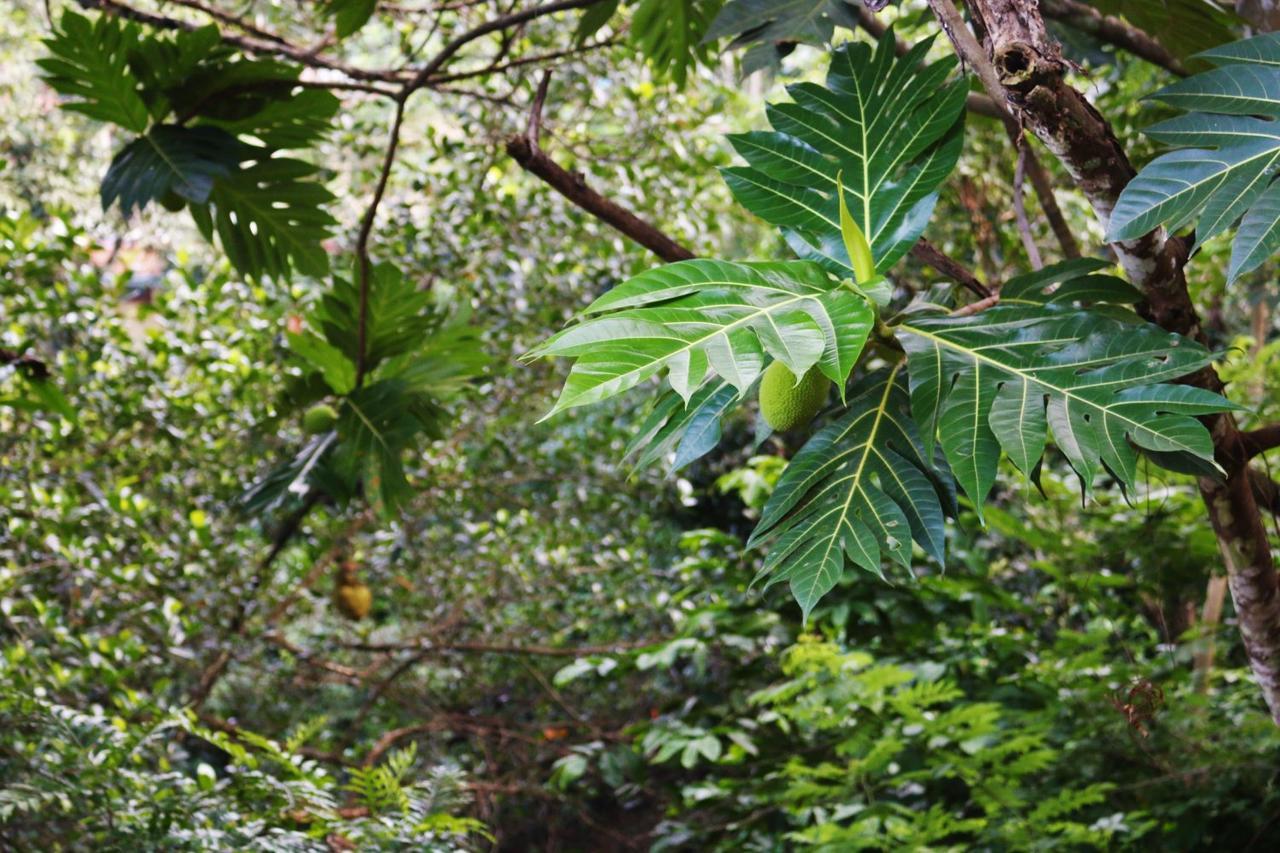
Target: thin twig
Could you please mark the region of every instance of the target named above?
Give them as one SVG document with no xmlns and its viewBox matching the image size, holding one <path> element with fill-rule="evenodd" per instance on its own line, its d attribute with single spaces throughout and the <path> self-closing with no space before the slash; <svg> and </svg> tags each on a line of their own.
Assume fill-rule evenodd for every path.
<svg viewBox="0 0 1280 853">
<path fill-rule="evenodd" d="M 355 387 L 361 387 L 367 370 L 367 340 L 368 312 L 371 283 L 371 264 L 368 251 L 369 238 L 376 218 L 377 211 L 385 192 L 398 147 L 406 100 L 411 90 L 405 88 L 397 98 L 392 125 L 386 150 L 378 180 L 371 200 L 362 219 L 355 247 L 355 252 L 358 268 L 358 291 L 357 341 Z"/>
<path fill-rule="evenodd" d="M 1033 269 L 1040 270 L 1044 265 L 1033 237 L 1024 205 L 1023 190 L 1026 173 L 1028 146 L 1025 138 L 1018 138 L 1018 156 L 1015 169 L 1013 188 L 1013 205 L 1019 234 Z"/>
</svg>

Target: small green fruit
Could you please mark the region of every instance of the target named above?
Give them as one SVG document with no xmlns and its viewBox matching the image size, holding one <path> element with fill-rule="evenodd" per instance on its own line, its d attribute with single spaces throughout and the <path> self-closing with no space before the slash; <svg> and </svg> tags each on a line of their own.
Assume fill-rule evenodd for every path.
<svg viewBox="0 0 1280 853">
<path fill-rule="evenodd" d="M 829 382 L 816 368 L 810 368 L 797 384 L 794 374 L 781 362 L 775 361 L 766 370 L 761 381 L 759 396 L 761 412 L 767 424 L 776 431 L 783 432 L 807 425 L 819 411 L 826 400 Z"/>
<path fill-rule="evenodd" d="M 306 433 L 313 435 L 324 433 L 333 428 L 338 419 L 338 413 L 331 405 L 321 403 L 313 406 L 307 410 L 303 417 L 303 427 Z"/>
<path fill-rule="evenodd" d="M 160 204 L 167 210 L 171 212 L 180 212 L 186 205 L 186 199 L 171 190 L 160 197 Z"/>
</svg>

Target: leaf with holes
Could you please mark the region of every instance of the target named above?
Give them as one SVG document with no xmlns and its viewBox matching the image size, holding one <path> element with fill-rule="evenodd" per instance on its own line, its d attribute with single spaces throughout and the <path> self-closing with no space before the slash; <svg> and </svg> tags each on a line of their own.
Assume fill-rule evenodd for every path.
<svg viewBox="0 0 1280 853">
<path fill-rule="evenodd" d="M 786 580 L 806 617 L 817 602 L 842 576 L 846 559 L 881 577 L 883 556 L 906 569 L 910 567 L 913 540 L 936 561 L 944 560 L 944 516 L 955 513 L 954 487 L 944 465 L 931 465 L 910 413 L 905 371 L 902 365 L 877 372 L 856 383 L 846 413 L 814 435 L 788 464 L 765 507 L 750 543 L 771 542 L 761 572 L 772 584 Z"/>
<path fill-rule="evenodd" d="M 952 171 L 960 152 L 967 83 L 962 79 L 946 82 L 955 61 L 948 59 L 923 65 L 931 41 L 919 43 L 897 58 L 892 30 L 874 47 L 860 43 L 847 44 L 834 51 L 825 86 L 804 82 L 787 87 L 793 102 L 768 105 L 766 113 L 774 129 L 730 136 L 731 143 L 748 165 L 723 169 L 725 179 L 738 202 L 757 215 L 780 228 L 796 252 L 843 278 L 854 274 L 842 237 L 837 183 L 842 176 L 847 210 L 870 244 L 876 268 L 883 273 L 909 250 L 922 232 L 936 202 L 938 188 Z"/>
<path fill-rule="evenodd" d="M 564 330 L 531 351 L 527 357 L 568 356 L 577 358 L 558 401 L 550 413 L 603 400 L 623 392 L 666 369 L 670 385 L 686 402 L 715 373 L 741 393 L 754 383 L 764 367 L 766 354 L 783 362 L 798 377 L 814 365 L 833 382 L 842 386 L 866 342 L 875 315 L 865 299 L 833 281 L 817 264 L 805 262 L 732 263 L 708 260 L 689 260 L 648 271 L 617 286 L 586 308 L 583 321 Z"/>
<path fill-rule="evenodd" d="M 979 512 L 994 481 L 1000 452 L 1004 451 L 1021 471 L 1031 476 L 1044 451 L 1049 432 L 1078 475 L 1087 495 L 1099 470 L 1105 467 L 1128 489 L 1134 484 L 1139 450 L 1186 455 L 1212 465 L 1213 447 L 1209 434 L 1195 417 L 1233 408 L 1223 397 L 1191 386 L 1159 383 L 1189 374 L 1211 362 L 1211 354 L 1193 342 L 1133 318 L 1127 321 L 1107 313 L 1052 304 L 1040 305 L 1000 305 L 973 316 L 913 316 L 894 328 L 909 355 L 912 412 L 929 447 L 936 433 L 955 476 Z"/>
<path fill-rule="evenodd" d="M 292 270 L 311 276 L 322 276 L 329 268 L 328 256 L 321 242 L 328 238 L 335 221 L 322 208 L 334 198 L 314 177 L 318 170 L 310 164 L 288 158 L 265 158 L 216 181 L 207 206 L 191 208 L 199 229 L 210 240 L 215 232 L 231 263 L 246 277 L 287 279 Z"/>
<path fill-rule="evenodd" d="M 125 218 L 151 201 L 173 194 L 196 204 L 207 203 L 216 179 L 227 175 L 238 168 L 243 145 L 225 131 L 211 127 L 186 127 L 175 125 L 158 125 L 126 146 L 116 155 L 102 181 L 100 192 L 104 211 L 118 200 Z"/>
<path fill-rule="evenodd" d="M 1280 163 L 1280 34 L 1267 34 L 1206 51 L 1199 56 L 1219 66 L 1163 88 L 1151 97 L 1188 113 L 1146 128 L 1147 136 L 1180 148 L 1153 159 L 1124 189 L 1113 212 L 1107 238 L 1113 240 L 1135 239 L 1161 224 L 1175 231 L 1195 222 L 1198 244 L 1242 221 L 1233 243 L 1228 275 L 1229 282 L 1261 265 L 1280 245 L 1280 185 L 1275 182 Z"/>
</svg>

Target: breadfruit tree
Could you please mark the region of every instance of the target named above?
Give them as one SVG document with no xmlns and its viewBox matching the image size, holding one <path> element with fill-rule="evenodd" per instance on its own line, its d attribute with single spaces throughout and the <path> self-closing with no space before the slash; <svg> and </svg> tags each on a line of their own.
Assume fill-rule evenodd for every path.
<svg viewBox="0 0 1280 853">
<path fill-rule="evenodd" d="M 508 74 L 528 127 L 508 138 L 505 151 L 532 175 L 668 262 L 611 287 L 527 354 L 573 361 L 548 417 L 628 392 L 651 398 L 627 453 L 637 464 L 683 466 L 717 448 L 725 419 L 760 402 L 759 440 L 781 430 L 795 448 L 751 536 L 762 553 L 761 581 L 788 584 L 805 615 L 850 569 L 907 579 L 924 562 L 945 566 L 948 522 L 966 504 L 980 517 L 1005 460 L 1033 484 L 1046 463 L 1070 466 L 1086 500 L 1095 488 L 1134 489 L 1148 464 L 1194 476 L 1218 541 L 1244 644 L 1264 699 L 1280 723 L 1280 591 L 1258 495 L 1275 488 L 1253 460 L 1280 443 L 1280 423 L 1242 430 L 1214 366 L 1215 353 L 1188 285 L 1206 239 L 1231 234 L 1228 280 L 1259 270 L 1280 244 L 1280 196 L 1272 180 L 1280 163 L 1280 37 L 1264 33 L 1240 40 L 1241 20 L 1216 6 L 1205 25 L 1188 30 L 1189 3 L 1171 3 L 1164 17 L 1137 3 L 1078 4 L 1069 0 L 928 0 L 932 34 L 909 44 L 877 17 L 883 3 L 564 0 L 522 5 L 485 17 L 475 4 L 459 4 L 436 54 L 376 68 L 363 60 L 377 51 L 343 52 L 373 15 L 404 15 L 390 4 L 331 2 L 318 7 L 330 37 L 312 49 L 299 32 L 278 33 L 204 4 L 176 2 L 181 18 L 141 2 L 83 0 L 57 21 L 41 68 L 67 108 L 114 126 L 118 145 L 101 181 L 101 202 L 128 217 L 153 205 L 184 212 L 245 278 L 327 281 L 324 299 L 286 335 L 300 370 L 292 394 L 308 440 L 264 475 L 245 500 L 251 511 L 303 511 L 319 499 L 362 500 L 392 514 L 410 491 L 400 460 L 414 443 L 447 428 L 449 400 L 484 367 L 465 309 L 409 280 L 376 249 L 380 202 L 397 161 L 406 115 L 433 97 L 466 97 L 465 81 Z M 722 178 L 740 206 L 779 230 L 778 257 L 702 258 L 561 166 L 541 145 L 552 65 L 624 38 L 676 85 L 720 48 L 741 49 L 745 72 L 776 66 L 804 42 L 824 49 L 825 79 L 797 82 L 765 107 L 763 122 L 727 139 L 737 157 Z M 996 120 L 1008 130 L 1017 229 L 1028 260 L 1020 275 L 984 280 L 929 242 L 932 213 L 966 151 L 967 122 Z M 1108 118 L 1095 109 L 1057 35 L 1064 28 L 1147 60 L 1165 80 L 1151 87 L 1167 116 L 1145 132 L 1164 151 L 1138 172 Z M 344 259 L 331 259 L 339 202 L 307 151 L 341 120 L 338 93 L 385 99 L 389 124 L 378 171 L 353 191 L 364 202 Z M 560 52 L 522 53 L 521 29 L 541 19 L 577 26 Z M 1029 227 L 1021 186 L 1028 178 L 1056 244 L 1047 263 Z M 1074 233 L 1054 192 L 1069 192 L 1091 208 L 1099 229 Z M 355 576 L 342 576 L 343 611 L 358 619 L 370 605 Z M 936 270 L 943 283 L 925 290 L 902 273 L 905 258 Z M 33 392 L 53 406 L 57 392 L 33 378 Z M 415 42 L 412 18 L 400 18 L 406 45 Z"/>
</svg>

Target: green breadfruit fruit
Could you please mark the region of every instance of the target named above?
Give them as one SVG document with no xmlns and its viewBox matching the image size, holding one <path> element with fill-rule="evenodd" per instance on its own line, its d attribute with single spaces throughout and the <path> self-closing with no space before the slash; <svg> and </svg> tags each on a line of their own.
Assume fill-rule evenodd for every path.
<svg viewBox="0 0 1280 853">
<path fill-rule="evenodd" d="M 338 413 L 331 405 L 321 403 L 313 406 L 307 410 L 303 417 L 303 427 L 306 433 L 313 435 L 317 435 L 331 430 L 338 420 Z"/>
<path fill-rule="evenodd" d="M 160 197 L 159 202 L 165 209 L 171 212 L 180 212 L 186 205 L 186 199 L 171 190 Z"/>
<path fill-rule="evenodd" d="M 767 424 L 776 431 L 783 432 L 808 424 L 820 410 L 827 397 L 829 382 L 816 368 L 810 368 L 797 384 L 794 374 L 781 362 L 775 361 L 764 372 L 759 391 L 761 412 Z"/>
</svg>

